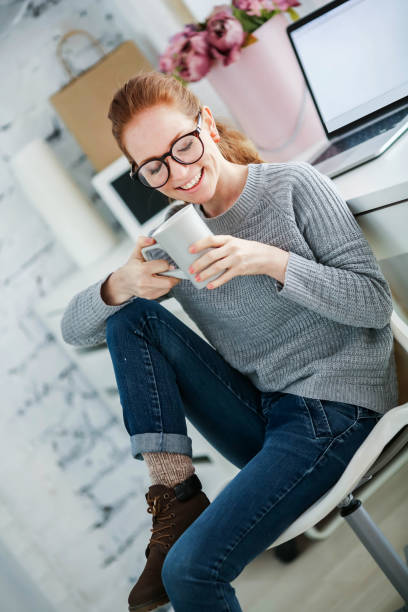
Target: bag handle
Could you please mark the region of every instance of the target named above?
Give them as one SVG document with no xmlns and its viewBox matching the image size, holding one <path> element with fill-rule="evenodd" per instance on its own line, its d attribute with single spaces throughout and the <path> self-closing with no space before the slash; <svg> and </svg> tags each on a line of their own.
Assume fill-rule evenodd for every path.
<svg viewBox="0 0 408 612">
<path fill-rule="evenodd" d="M 67 39 L 74 35 L 79 34 L 84 35 L 89 38 L 93 45 L 98 48 L 102 55 L 102 57 L 105 56 L 105 52 L 100 42 L 92 35 L 88 31 L 80 29 L 72 29 L 63 35 L 59 41 L 57 47 L 57 55 L 60 61 L 64 67 L 69 76 L 70 76 L 71 80 L 75 79 L 77 75 L 74 74 L 65 58 L 63 56 L 62 48 Z"/>
</svg>

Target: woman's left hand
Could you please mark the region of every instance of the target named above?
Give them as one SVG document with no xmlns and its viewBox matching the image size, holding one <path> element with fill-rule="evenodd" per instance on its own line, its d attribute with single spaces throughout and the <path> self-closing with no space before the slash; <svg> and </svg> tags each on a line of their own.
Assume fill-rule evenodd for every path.
<svg viewBox="0 0 408 612">
<path fill-rule="evenodd" d="M 283 284 L 284 282 L 289 253 L 277 247 L 254 241 L 242 239 L 228 235 L 212 235 L 199 240 L 190 245 L 189 252 L 196 253 L 207 248 L 215 247 L 197 259 L 189 268 L 190 273 L 196 273 L 196 281 L 203 281 L 225 269 L 227 270 L 216 279 L 206 286 L 210 289 L 218 287 L 236 276 L 264 274 L 270 275 Z"/>
</svg>

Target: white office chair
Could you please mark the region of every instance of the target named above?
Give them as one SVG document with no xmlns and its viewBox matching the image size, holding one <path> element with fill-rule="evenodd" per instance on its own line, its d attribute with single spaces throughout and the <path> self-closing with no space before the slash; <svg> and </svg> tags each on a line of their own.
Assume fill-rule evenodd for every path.
<svg viewBox="0 0 408 612">
<path fill-rule="evenodd" d="M 377 424 L 354 455 L 338 482 L 295 521 L 268 549 L 276 547 L 308 531 L 337 507 L 350 526 L 406 603 L 408 603 L 408 566 L 404 564 L 399 556 L 362 506 L 361 501 L 353 497 L 353 491 L 366 481 L 372 478 L 401 451 L 408 442 L 408 394 L 406 383 L 408 376 L 408 327 L 394 310 L 391 320 L 391 326 L 394 334 L 400 396 L 399 401 L 404 403 L 388 411 Z"/>
</svg>

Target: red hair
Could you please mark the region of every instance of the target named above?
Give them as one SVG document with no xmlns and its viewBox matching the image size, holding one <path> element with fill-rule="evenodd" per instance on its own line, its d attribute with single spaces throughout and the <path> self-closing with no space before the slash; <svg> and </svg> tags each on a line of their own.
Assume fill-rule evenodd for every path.
<svg viewBox="0 0 408 612">
<path fill-rule="evenodd" d="M 166 104 L 174 106 L 183 112 L 189 117 L 195 120 L 202 106 L 196 95 L 173 76 L 160 73 L 156 71 L 138 73 L 124 84 L 115 94 L 110 105 L 108 116 L 112 123 L 112 133 L 120 148 L 130 163 L 135 162 L 123 143 L 123 132 L 125 127 L 138 112 L 159 104 Z M 253 143 L 239 131 L 220 121 L 215 121 L 221 139 L 217 144 L 224 158 L 233 163 L 244 165 L 251 163 L 263 163 Z"/>
</svg>

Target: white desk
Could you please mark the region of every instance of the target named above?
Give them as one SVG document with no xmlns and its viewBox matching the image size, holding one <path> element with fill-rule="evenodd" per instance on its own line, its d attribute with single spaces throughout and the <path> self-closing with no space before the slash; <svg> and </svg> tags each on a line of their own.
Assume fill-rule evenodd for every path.
<svg viewBox="0 0 408 612">
<path fill-rule="evenodd" d="M 408 198 L 408 133 L 401 137 L 381 156 L 333 179 L 336 186 L 354 214 L 358 214 L 367 210 L 372 210 L 380 206 L 401 201 Z M 295 158 L 299 161 L 307 161 L 313 158 L 314 153 L 318 150 L 322 143 L 320 142 L 306 150 Z"/>
</svg>

